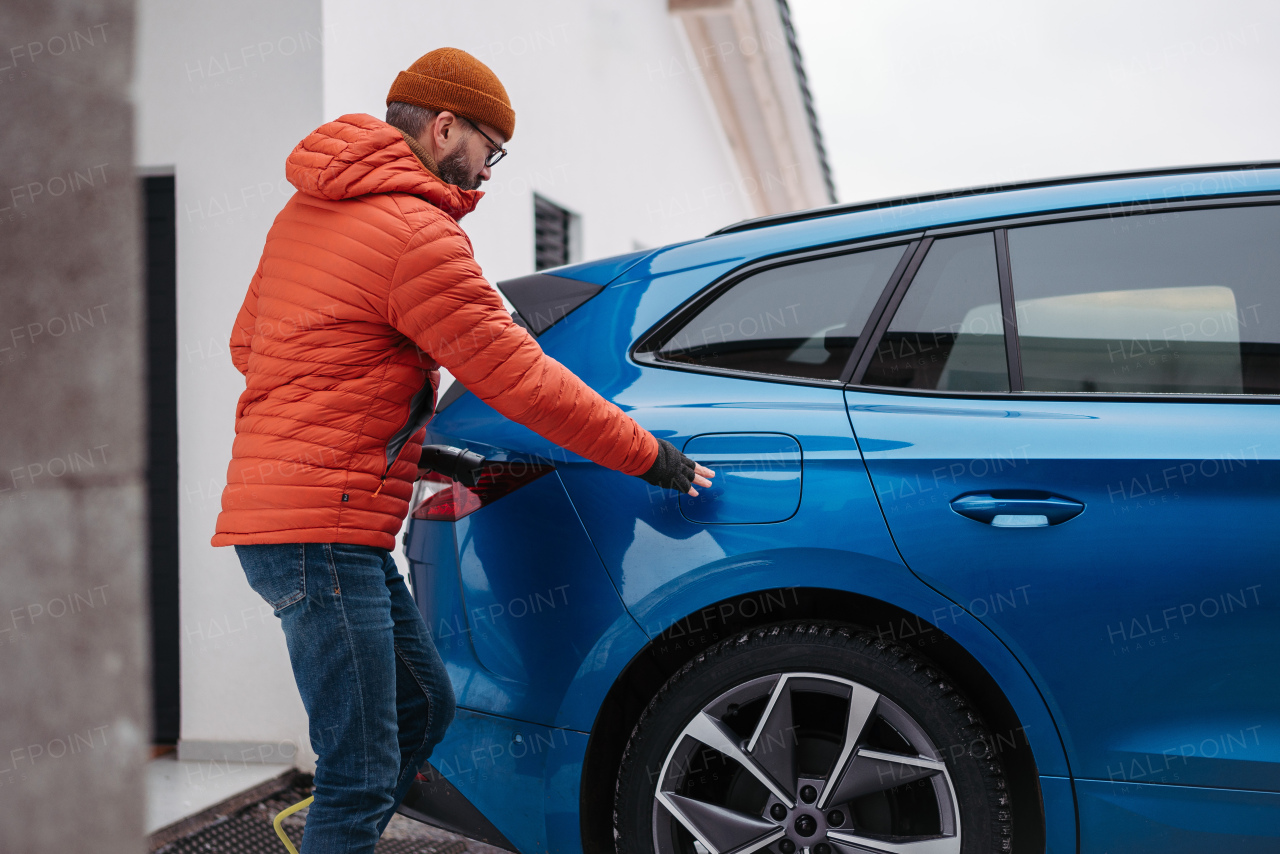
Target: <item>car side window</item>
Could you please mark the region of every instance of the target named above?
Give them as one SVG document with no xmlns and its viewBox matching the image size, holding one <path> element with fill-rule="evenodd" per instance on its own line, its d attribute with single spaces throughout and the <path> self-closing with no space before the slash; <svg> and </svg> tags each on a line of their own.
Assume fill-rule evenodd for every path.
<svg viewBox="0 0 1280 854">
<path fill-rule="evenodd" d="M 933 243 L 881 339 L 877 343 L 861 384 L 917 389 L 963 391 L 1010 391 L 993 234 L 987 233 L 938 239 Z"/>
<path fill-rule="evenodd" d="M 1174 211 L 1014 228 L 1007 232 L 1024 386 L 1027 391 L 1256 394 L 1280 394 L 1280 280 L 1280 206 L 1248 206 L 1204 210 Z"/>
<path fill-rule="evenodd" d="M 893 246 L 798 262 L 763 270 L 733 285 L 694 316 L 658 348 L 654 356 L 663 361 L 749 372 L 812 379 L 838 380 L 872 310 L 904 252 L 905 246 Z"/>
</svg>

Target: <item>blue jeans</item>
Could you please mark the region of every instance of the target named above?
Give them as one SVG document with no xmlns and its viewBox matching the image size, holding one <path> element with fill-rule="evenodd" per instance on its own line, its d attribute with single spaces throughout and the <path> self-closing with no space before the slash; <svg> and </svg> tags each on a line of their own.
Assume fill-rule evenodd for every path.
<svg viewBox="0 0 1280 854">
<path fill-rule="evenodd" d="M 455 698 L 451 683 L 425 623 L 389 551 L 378 547 L 336 543 L 234 545 L 251 587 L 273 608 L 283 627 L 295 680 L 309 719 L 309 735 L 317 760 L 313 803 L 308 812 L 300 854 L 373 854 L 376 842 L 423 765 L 455 716 Z"/>
</svg>

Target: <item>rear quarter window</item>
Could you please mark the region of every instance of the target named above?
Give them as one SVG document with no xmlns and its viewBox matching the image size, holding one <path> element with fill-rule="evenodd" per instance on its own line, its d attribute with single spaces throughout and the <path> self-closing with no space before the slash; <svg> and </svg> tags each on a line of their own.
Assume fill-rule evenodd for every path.
<svg viewBox="0 0 1280 854">
<path fill-rule="evenodd" d="M 659 361 L 736 371 L 811 379 L 838 380 L 879 297 L 905 251 L 905 246 L 892 246 L 824 258 L 800 261 L 758 272 L 733 285 L 677 328 L 653 353 Z"/>
</svg>

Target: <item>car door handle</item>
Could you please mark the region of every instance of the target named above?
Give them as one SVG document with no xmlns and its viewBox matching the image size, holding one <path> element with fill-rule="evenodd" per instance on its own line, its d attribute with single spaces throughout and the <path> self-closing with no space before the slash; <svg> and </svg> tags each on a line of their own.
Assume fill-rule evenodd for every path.
<svg viewBox="0 0 1280 854">
<path fill-rule="evenodd" d="M 1084 504 L 1075 500 L 1041 492 L 1010 490 L 995 490 L 987 492 L 964 494 L 950 501 L 953 510 L 960 515 L 996 527 L 1042 527 L 1060 524 L 1078 516 L 1085 508 Z"/>
</svg>

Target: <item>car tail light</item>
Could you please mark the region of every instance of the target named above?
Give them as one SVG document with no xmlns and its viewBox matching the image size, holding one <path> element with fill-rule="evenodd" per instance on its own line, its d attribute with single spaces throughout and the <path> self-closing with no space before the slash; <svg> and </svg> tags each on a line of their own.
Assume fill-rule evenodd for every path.
<svg viewBox="0 0 1280 854">
<path fill-rule="evenodd" d="M 475 486 L 468 486 L 435 472 L 428 472 L 423 478 L 429 485 L 438 484 L 443 486 L 417 505 L 412 514 L 413 519 L 454 522 L 556 469 L 553 465 L 537 464 L 517 460 L 509 462 L 490 462 L 484 468 Z"/>
</svg>

